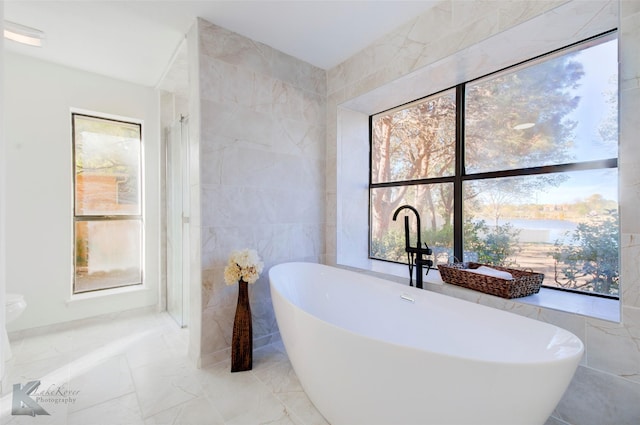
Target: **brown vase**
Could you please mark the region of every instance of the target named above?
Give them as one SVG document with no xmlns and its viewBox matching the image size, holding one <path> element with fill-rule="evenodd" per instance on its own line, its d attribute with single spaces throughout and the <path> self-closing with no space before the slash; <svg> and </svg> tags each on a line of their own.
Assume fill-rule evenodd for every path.
<svg viewBox="0 0 640 425">
<path fill-rule="evenodd" d="M 248 283 L 240 279 L 237 307 L 234 321 L 232 341 L 231 372 L 247 371 L 252 369 L 252 354 L 253 350 L 252 329 L 252 320 L 248 290 Z"/>
</svg>

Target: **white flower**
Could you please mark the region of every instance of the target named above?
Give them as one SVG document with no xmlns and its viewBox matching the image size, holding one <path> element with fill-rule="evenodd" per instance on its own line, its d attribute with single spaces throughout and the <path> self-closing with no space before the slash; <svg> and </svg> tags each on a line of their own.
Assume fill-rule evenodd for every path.
<svg viewBox="0 0 640 425">
<path fill-rule="evenodd" d="M 227 266 L 225 267 L 224 274 L 225 281 L 227 285 L 233 285 L 241 279 L 248 283 L 255 283 L 263 269 L 263 263 L 255 250 L 247 249 L 240 251 L 233 251 L 230 256 Z"/>
</svg>

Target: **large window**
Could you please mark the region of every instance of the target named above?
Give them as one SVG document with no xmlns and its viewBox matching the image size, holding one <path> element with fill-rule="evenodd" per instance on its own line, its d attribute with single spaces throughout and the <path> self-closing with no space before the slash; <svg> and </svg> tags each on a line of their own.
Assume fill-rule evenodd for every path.
<svg viewBox="0 0 640 425">
<path fill-rule="evenodd" d="M 544 286 L 616 297 L 619 293 L 618 157 L 617 48 L 616 32 L 611 32 L 396 108 L 371 116 L 370 237 L 370 258 L 405 263 L 403 220 L 393 221 L 392 216 L 397 207 L 406 204 L 416 207 L 422 218 L 422 239 L 433 249 L 435 264 L 456 260 L 481 262 L 535 270 L 545 274 Z"/>
<path fill-rule="evenodd" d="M 77 293 L 133 285 L 142 284 L 142 218 L 141 151 L 141 124 L 73 113 L 72 117 L 73 129 L 74 195 L 74 235 L 75 243 L 73 292 Z"/>
</svg>

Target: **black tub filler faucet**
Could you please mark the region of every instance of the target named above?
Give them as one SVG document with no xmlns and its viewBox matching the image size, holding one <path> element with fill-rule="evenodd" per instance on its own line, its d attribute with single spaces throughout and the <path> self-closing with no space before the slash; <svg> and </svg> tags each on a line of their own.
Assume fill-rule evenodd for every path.
<svg viewBox="0 0 640 425">
<path fill-rule="evenodd" d="M 422 274 L 424 265 L 427 267 L 427 275 L 430 267 L 433 265 L 433 261 L 422 257 L 432 255 L 432 251 L 425 242 L 423 249 L 421 239 L 421 231 L 420 216 L 417 210 L 413 207 L 409 205 L 403 205 L 396 209 L 393 215 L 393 221 L 396 221 L 399 212 L 404 209 L 409 209 L 415 214 L 417 223 L 417 244 L 414 248 L 410 244 L 409 222 L 409 218 L 406 214 L 404 217 L 405 241 L 405 251 L 407 252 L 410 282 L 410 286 L 413 286 L 413 267 L 416 266 L 416 287 L 423 290 L 423 278 Z"/>
</svg>

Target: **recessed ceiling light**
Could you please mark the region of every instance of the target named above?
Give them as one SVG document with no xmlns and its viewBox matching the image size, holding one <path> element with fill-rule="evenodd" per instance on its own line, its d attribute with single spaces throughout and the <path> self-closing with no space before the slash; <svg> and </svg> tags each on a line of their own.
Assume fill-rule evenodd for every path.
<svg viewBox="0 0 640 425">
<path fill-rule="evenodd" d="M 19 43 L 37 47 L 41 47 L 44 36 L 44 32 L 39 30 L 9 21 L 4 21 L 4 36 L 5 38 Z"/>
<path fill-rule="evenodd" d="M 522 123 L 517 125 L 513 127 L 513 129 L 518 130 L 522 130 L 534 127 L 535 125 L 535 123 L 531 122 L 525 122 L 527 123 Z"/>
</svg>

